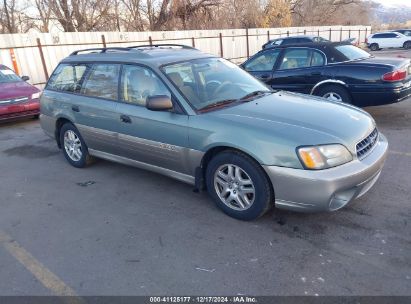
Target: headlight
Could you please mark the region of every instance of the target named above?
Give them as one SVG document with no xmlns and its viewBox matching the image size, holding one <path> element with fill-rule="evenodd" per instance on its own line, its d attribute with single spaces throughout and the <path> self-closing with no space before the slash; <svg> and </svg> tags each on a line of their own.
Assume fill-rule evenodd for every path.
<svg viewBox="0 0 411 304">
<path fill-rule="evenodd" d="M 332 144 L 328 145 L 324 145 L 305 147 L 301 147 L 297 149 L 298 155 L 302 163 L 305 168 L 314 170 L 323 169 L 334 167 L 348 162 L 352 160 L 352 154 L 343 145 L 337 144 Z"/>
<path fill-rule="evenodd" d="M 36 92 L 38 93 L 35 93 L 31 95 L 31 99 L 36 99 L 40 98 L 41 94 L 41 92 Z"/>
</svg>

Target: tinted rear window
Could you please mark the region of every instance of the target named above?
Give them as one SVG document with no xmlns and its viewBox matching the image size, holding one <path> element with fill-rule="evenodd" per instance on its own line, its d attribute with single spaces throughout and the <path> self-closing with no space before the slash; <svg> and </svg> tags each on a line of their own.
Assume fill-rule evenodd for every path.
<svg viewBox="0 0 411 304">
<path fill-rule="evenodd" d="M 344 60 L 340 60 L 342 61 L 355 60 L 367 58 L 371 56 L 370 54 L 363 50 L 352 45 L 340 45 L 335 47 L 335 49 L 341 56 Z"/>
</svg>

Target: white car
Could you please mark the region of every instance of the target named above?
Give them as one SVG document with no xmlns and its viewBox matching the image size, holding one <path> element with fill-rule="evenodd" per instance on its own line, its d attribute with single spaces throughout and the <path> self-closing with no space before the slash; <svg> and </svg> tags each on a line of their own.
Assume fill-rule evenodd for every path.
<svg viewBox="0 0 411 304">
<path fill-rule="evenodd" d="M 411 49 L 411 36 L 406 36 L 398 32 L 385 32 L 383 33 L 376 33 L 369 36 L 366 40 L 367 45 L 370 50 L 375 51 L 384 48 L 400 48 L 402 47 L 406 49 Z"/>
</svg>

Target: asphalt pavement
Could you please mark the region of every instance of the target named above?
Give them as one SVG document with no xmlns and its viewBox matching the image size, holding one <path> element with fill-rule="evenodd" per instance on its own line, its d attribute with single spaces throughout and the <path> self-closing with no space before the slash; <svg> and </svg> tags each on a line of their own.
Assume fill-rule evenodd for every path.
<svg viewBox="0 0 411 304">
<path fill-rule="evenodd" d="M 303 214 L 274 210 L 254 222 L 243 222 L 230 218 L 217 209 L 206 193 L 195 193 L 190 186 L 154 173 L 101 160 L 86 169 L 75 169 L 68 164 L 52 139 L 48 138 L 35 120 L 7 123 L 0 127 L 0 295 L 239 295 L 411 295 L 411 99 L 396 104 L 366 109 L 376 120 L 381 132 L 387 136 L 390 146 L 390 151 L 381 177 L 369 193 L 345 208 L 334 213 Z"/>
</svg>

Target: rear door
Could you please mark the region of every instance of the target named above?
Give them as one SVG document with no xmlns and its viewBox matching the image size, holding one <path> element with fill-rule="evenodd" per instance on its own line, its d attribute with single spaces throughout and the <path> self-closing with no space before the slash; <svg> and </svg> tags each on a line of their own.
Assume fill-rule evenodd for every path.
<svg viewBox="0 0 411 304">
<path fill-rule="evenodd" d="M 162 95 L 166 95 L 172 98 L 172 95 L 166 86 L 158 76 L 148 67 L 137 65 L 124 65 L 122 69 L 121 82 L 120 88 L 121 93 L 117 119 L 120 123 L 119 134 L 119 145 L 121 156 L 141 162 L 183 173 L 190 173 L 186 165 L 187 161 L 188 133 L 187 134 L 188 116 L 181 111 L 177 103 L 174 103 L 175 107 L 172 111 L 153 111 L 149 110 L 145 107 L 147 98 L 151 96 Z"/>
<path fill-rule="evenodd" d="M 387 36 L 389 36 L 387 40 L 387 43 L 388 47 L 402 47 L 403 43 L 402 36 L 399 35 L 395 33 L 388 33 Z"/>
<path fill-rule="evenodd" d="M 281 49 L 274 49 L 270 50 L 267 50 L 259 53 L 254 56 L 247 61 L 243 66 L 244 69 L 258 79 L 270 85 L 272 80 L 273 74 L 273 69 L 281 52 Z"/>
<path fill-rule="evenodd" d="M 72 110 L 76 119 L 76 124 L 87 143 L 89 148 L 112 154 L 117 154 L 118 146 L 118 134 L 117 103 L 119 96 L 118 88 L 120 71 L 121 65 L 112 63 L 94 63 L 91 67 L 85 78 L 80 91 L 81 97 L 76 98 L 72 105 Z"/>
<path fill-rule="evenodd" d="M 293 91 L 308 94 L 316 83 L 322 80 L 323 76 L 324 65 L 326 64 L 326 56 L 321 52 L 314 49 L 302 47 L 298 47 L 294 48 L 289 48 L 285 49 L 273 74 L 270 84 L 273 89 L 279 89 Z"/>
<path fill-rule="evenodd" d="M 54 111 L 53 116 L 58 117 L 65 117 L 72 121 L 79 130 L 89 149 L 93 149 L 110 153 L 114 153 L 118 144 L 117 141 L 117 131 L 118 125 L 116 111 L 116 101 L 118 97 L 118 81 L 120 65 L 114 64 L 64 63 L 66 64 L 60 64 L 51 77 L 47 87 L 43 94 L 42 102 L 42 106 Z"/>
</svg>

